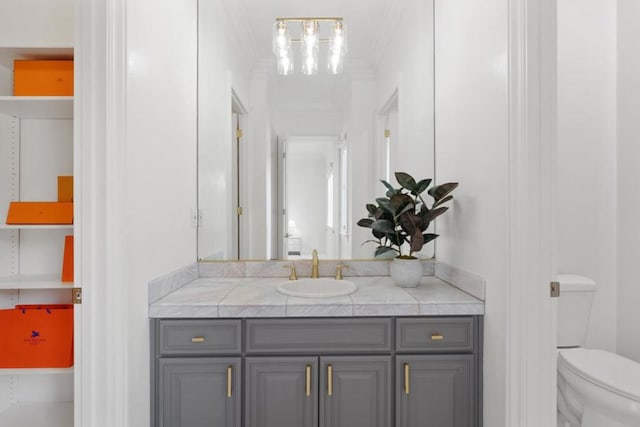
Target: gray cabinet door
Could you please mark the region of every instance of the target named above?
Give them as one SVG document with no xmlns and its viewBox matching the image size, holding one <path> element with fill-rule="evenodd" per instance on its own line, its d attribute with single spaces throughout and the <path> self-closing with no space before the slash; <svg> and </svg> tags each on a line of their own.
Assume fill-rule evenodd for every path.
<svg viewBox="0 0 640 427">
<path fill-rule="evenodd" d="M 452 355 L 396 356 L 396 427 L 471 427 L 476 425 L 473 416 L 472 406 L 473 374 L 473 356 L 465 354 Z"/>
<path fill-rule="evenodd" d="M 320 358 L 320 427 L 391 427 L 392 383 L 392 367 L 391 356 L 329 356 Z"/>
<path fill-rule="evenodd" d="M 277 357 L 246 357 L 245 398 L 245 426 L 250 427 L 317 427 L 318 408 L 317 403 L 317 357 Z"/>
<path fill-rule="evenodd" d="M 158 387 L 159 393 L 158 406 L 160 427 L 241 427 L 241 421 L 241 392 L 240 388 L 241 368 L 240 358 L 167 358 L 159 360 L 159 382 Z"/>
</svg>

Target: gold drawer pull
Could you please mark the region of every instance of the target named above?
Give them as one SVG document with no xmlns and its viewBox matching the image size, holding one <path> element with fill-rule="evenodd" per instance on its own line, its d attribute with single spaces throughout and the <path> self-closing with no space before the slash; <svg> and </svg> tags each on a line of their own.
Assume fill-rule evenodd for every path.
<svg viewBox="0 0 640 427">
<path fill-rule="evenodd" d="M 311 393 L 311 365 L 306 365 L 306 369 L 305 388 L 305 395 L 310 397 Z"/>
<path fill-rule="evenodd" d="M 410 368 L 408 363 L 404 363 L 403 365 L 404 371 L 404 393 L 408 395 L 410 392 Z"/>
<path fill-rule="evenodd" d="M 205 342 L 205 338 L 203 337 L 193 337 L 192 339 L 191 337 L 191 342 L 194 343 L 203 343 Z"/>
<path fill-rule="evenodd" d="M 227 368 L 227 396 L 228 398 L 232 397 L 232 373 L 233 367 L 234 366 L 230 365 Z"/>
<path fill-rule="evenodd" d="M 332 365 L 330 364 L 328 365 L 327 366 L 327 394 L 328 396 L 332 396 L 333 392 L 333 382 Z"/>
<path fill-rule="evenodd" d="M 444 337 L 442 334 L 437 333 L 432 333 L 431 336 L 431 340 L 434 341 L 441 341 L 445 338 Z"/>
</svg>

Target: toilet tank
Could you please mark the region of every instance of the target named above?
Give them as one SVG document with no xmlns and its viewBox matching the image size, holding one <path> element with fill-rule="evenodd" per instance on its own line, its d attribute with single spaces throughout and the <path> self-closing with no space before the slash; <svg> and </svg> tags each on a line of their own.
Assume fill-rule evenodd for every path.
<svg viewBox="0 0 640 427">
<path fill-rule="evenodd" d="M 558 275 L 557 280 L 560 284 L 560 295 L 557 306 L 558 320 L 557 328 L 558 334 L 557 347 L 571 347 L 576 346 L 583 347 L 585 343 L 588 323 L 596 284 L 592 279 L 578 275 L 568 274 Z"/>
</svg>

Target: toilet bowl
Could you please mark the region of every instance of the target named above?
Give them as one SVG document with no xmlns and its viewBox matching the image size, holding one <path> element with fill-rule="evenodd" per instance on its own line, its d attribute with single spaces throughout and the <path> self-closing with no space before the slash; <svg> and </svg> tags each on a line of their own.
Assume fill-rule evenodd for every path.
<svg viewBox="0 0 640 427">
<path fill-rule="evenodd" d="M 559 409 L 565 419 L 564 426 L 599 427 L 640 427 L 640 364 L 615 354 L 601 350 L 577 348 L 558 350 L 558 383 Z"/>
<path fill-rule="evenodd" d="M 595 285 L 591 279 L 574 275 L 558 275 L 561 292 L 558 302 L 558 344 L 557 377 L 558 399 L 558 427 L 640 427 L 640 364 L 613 353 L 601 350 L 583 348 Z"/>
</svg>

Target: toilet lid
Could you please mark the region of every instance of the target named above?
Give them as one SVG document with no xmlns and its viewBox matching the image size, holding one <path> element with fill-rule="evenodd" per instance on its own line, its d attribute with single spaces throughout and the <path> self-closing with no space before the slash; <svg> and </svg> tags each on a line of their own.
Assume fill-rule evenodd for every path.
<svg viewBox="0 0 640 427">
<path fill-rule="evenodd" d="M 581 349 L 560 350 L 559 355 L 559 362 L 584 379 L 621 396 L 640 402 L 640 364 L 616 354 L 601 350 L 579 348 Z"/>
</svg>

